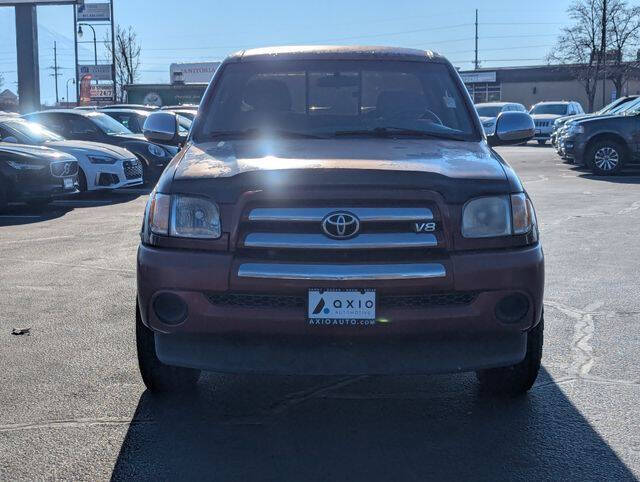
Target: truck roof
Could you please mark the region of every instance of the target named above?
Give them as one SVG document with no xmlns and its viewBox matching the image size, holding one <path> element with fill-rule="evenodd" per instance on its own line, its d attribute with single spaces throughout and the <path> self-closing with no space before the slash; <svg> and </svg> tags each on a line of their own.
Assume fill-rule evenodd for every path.
<svg viewBox="0 0 640 482">
<path fill-rule="evenodd" d="M 239 51 L 227 57 L 226 62 L 282 60 L 371 60 L 375 59 L 386 60 L 421 61 L 447 62 L 442 56 L 429 50 L 423 50 L 393 47 L 373 46 L 302 46 L 284 46 L 259 48 Z"/>
</svg>

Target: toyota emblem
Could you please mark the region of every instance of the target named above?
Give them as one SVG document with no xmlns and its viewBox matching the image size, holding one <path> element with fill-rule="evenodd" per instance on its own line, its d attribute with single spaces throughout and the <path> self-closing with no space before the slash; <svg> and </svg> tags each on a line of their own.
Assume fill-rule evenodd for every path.
<svg viewBox="0 0 640 482">
<path fill-rule="evenodd" d="M 322 230 L 328 237 L 336 239 L 346 239 L 354 236 L 359 232 L 360 226 L 360 221 L 356 216 L 348 212 L 334 212 L 326 215 L 322 222 Z"/>
</svg>

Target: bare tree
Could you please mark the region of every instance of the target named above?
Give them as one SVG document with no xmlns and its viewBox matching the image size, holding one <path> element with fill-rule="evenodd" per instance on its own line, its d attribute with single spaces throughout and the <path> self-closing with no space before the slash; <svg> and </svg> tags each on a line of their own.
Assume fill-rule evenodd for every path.
<svg viewBox="0 0 640 482">
<path fill-rule="evenodd" d="M 115 31 L 115 57 L 116 79 L 116 96 L 119 101 L 123 100 L 125 91 L 124 86 L 128 84 L 132 84 L 140 78 L 141 58 L 141 47 L 137 39 L 137 35 L 132 26 L 125 29 L 117 24 Z M 105 44 L 109 53 L 109 57 L 111 57 L 111 42 L 105 39 Z"/>
<path fill-rule="evenodd" d="M 4 77 L 1 72 L 0 74 L 0 87 L 1 89 L 4 84 Z"/>
<path fill-rule="evenodd" d="M 631 7 L 623 0 L 610 0 L 611 8 L 609 12 L 607 41 L 608 49 L 606 69 L 608 78 L 612 80 L 618 96 L 622 95 L 624 87 L 630 77 L 635 74 L 640 66 L 637 57 L 637 49 L 640 44 L 640 7 Z"/>
<path fill-rule="evenodd" d="M 601 50 L 602 46 L 603 0 L 575 0 L 566 13 L 574 23 L 569 27 L 564 27 L 554 50 L 548 57 L 548 61 L 566 65 L 574 77 L 583 85 L 588 101 L 588 110 L 593 111 L 597 82 L 602 69 L 602 59 Z"/>
</svg>

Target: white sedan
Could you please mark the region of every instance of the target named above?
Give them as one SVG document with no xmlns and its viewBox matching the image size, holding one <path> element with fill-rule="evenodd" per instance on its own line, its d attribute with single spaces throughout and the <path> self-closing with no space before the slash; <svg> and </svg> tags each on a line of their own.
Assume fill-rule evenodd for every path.
<svg viewBox="0 0 640 482">
<path fill-rule="evenodd" d="M 73 155 L 78 160 L 79 168 L 78 178 L 80 190 L 85 191 L 120 188 L 138 185 L 143 183 L 141 162 L 128 150 L 115 146 L 93 142 L 66 140 L 38 124 L 14 117 L 1 117 L 0 122 L 0 141 L 4 142 L 44 146 Z"/>
</svg>

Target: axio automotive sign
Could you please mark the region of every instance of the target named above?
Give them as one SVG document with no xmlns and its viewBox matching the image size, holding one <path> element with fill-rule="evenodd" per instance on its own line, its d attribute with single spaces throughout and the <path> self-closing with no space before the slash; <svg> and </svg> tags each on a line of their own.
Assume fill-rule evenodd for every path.
<svg viewBox="0 0 640 482">
<path fill-rule="evenodd" d="M 203 62 L 199 63 L 174 63 L 170 65 L 170 75 L 171 83 L 209 83 L 220 63 L 221 62 Z"/>
<path fill-rule="evenodd" d="M 78 65 L 78 75 L 80 79 L 88 75 L 91 76 L 92 80 L 101 80 L 108 81 L 112 80 L 112 67 L 109 63 L 108 65 L 103 64 L 101 65 Z"/>
</svg>

